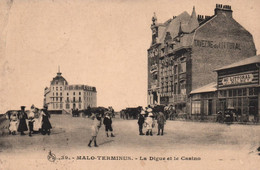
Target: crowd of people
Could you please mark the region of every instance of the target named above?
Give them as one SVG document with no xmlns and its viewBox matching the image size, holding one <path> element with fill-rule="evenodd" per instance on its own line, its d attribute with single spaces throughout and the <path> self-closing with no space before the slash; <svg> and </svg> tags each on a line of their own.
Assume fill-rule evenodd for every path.
<svg viewBox="0 0 260 170">
<path fill-rule="evenodd" d="M 12 111 L 8 112 L 6 116 L 9 121 L 9 134 L 15 135 L 19 132 L 21 136 L 26 135 L 25 132 L 29 130 L 28 136 L 32 137 L 32 135 L 40 132 L 44 135 L 48 134 L 49 136 L 51 131 L 50 130 L 52 127 L 50 121 L 49 122 L 50 115 L 48 111 L 48 106 L 46 105 L 45 104 L 43 109 L 39 109 L 32 105 L 30 109 L 31 110 L 25 111 L 25 106 L 21 106 L 21 110 L 17 111 Z"/>
<path fill-rule="evenodd" d="M 137 122 L 139 126 L 139 135 L 153 136 L 153 129 L 155 126 L 155 116 L 153 112 L 153 109 L 149 106 L 144 109 L 143 108 L 138 118 L 138 122 Z M 158 131 L 157 135 L 161 135 L 161 137 L 164 133 L 164 126 L 166 122 L 166 118 L 163 112 L 159 111 L 157 115 L 156 113 L 156 118 Z M 143 133 L 143 129 L 146 129 L 146 133 Z"/>
</svg>

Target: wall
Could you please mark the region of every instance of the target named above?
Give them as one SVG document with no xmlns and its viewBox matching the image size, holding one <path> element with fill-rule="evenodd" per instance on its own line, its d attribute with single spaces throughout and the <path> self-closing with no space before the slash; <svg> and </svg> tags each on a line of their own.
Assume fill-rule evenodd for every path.
<svg viewBox="0 0 260 170">
<path fill-rule="evenodd" d="M 217 74 L 213 70 L 224 66 L 243 59 L 256 55 L 256 51 L 252 35 L 239 24 L 232 18 L 225 15 L 225 13 L 220 13 L 207 22 L 196 30 L 194 34 L 194 39 L 192 49 L 192 90 L 196 89 L 202 86 L 212 82 L 216 81 Z"/>
</svg>

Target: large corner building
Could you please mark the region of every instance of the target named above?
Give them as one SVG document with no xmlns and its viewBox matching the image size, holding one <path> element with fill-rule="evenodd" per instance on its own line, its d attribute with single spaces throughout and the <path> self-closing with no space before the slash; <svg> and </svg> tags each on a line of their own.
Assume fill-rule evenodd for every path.
<svg viewBox="0 0 260 170">
<path fill-rule="evenodd" d="M 163 23 L 158 23 L 156 15 L 152 16 L 152 23 L 151 27 L 152 33 L 152 42 L 148 50 L 148 105 L 161 104 L 172 104 L 179 109 L 189 113 L 190 108 L 189 97 L 191 91 L 199 88 L 212 82 L 216 82 L 217 76 L 213 70 L 243 59 L 256 55 L 256 50 L 252 35 L 233 18 L 231 6 L 225 5 L 217 4 L 214 11 L 214 15 L 210 16 L 196 15 L 194 7 L 191 16 L 186 11 L 172 18 Z"/>
<path fill-rule="evenodd" d="M 65 78 L 61 74 L 60 70 L 50 83 L 50 87 L 46 87 L 44 90 L 44 104 L 48 104 L 48 110 L 52 113 L 62 113 L 64 112 L 71 113 L 71 110 L 74 109 L 82 110 L 87 109 L 88 106 L 92 107 L 96 107 L 97 105 L 97 92 L 95 87 L 93 87 L 86 85 L 79 84 L 75 85 L 69 85 Z"/>
</svg>

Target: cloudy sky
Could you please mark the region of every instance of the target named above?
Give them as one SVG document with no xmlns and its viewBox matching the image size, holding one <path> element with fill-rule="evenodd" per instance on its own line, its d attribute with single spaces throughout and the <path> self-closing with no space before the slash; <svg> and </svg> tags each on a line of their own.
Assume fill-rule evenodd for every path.
<svg viewBox="0 0 260 170">
<path fill-rule="evenodd" d="M 220 0 L 216 1 L 200 0 L 191 1 L 185 0 L 137 1 L 129 0 L 96 1 L 70 0 L 45 0 L 41 1 L 31 0 L 20 1 L 16 0 L 0 1 L 0 74 L 0 114 L 10 109 L 18 109 L 22 104 L 28 107 L 32 104 L 42 108 L 43 100 L 43 92 L 45 87 L 50 85 L 50 81 L 55 77 L 59 66 L 63 75 L 70 84 L 85 84 L 97 87 L 97 102 L 99 106 L 112 106 L 117 110 L 126 107 L 145 105 L 147 98 L 147 50 L 151 42 L 151 32 L 150 28 L 153 12 L 157 13 L 158 22 L 163 22 L 185 11 L 191 14 L 194 5 L 198 14 L 205 15 L 213 15 L 216 3 L 232 6 L 233 16 L 237 21 L 253 35 L 257 49 L 260 49 L 260 13 L 258 0 Z"/>
</svg>

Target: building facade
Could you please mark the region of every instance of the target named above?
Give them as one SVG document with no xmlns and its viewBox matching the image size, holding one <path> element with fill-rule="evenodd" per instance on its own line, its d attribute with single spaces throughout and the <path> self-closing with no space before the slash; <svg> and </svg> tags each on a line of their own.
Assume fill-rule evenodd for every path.
<svg viewBox="0 0 260 170">
<path fill-rule="evenodd" d="M 53 113 L 61 113 L 65 111 L 66 112 L 70 113 L 72 109 L 76 109 L 81 110 L 87 109 L 88 106 L 92 107 L 96 107 L 97 105 L 97 92 L 95 87 L 84 85 L 79 84 L 75 85 L 69 85 L 65 78 L 61 75 L 63 73 L 58 72 L 56 76 L 57 77 L 54 77 L 50 84 L 50 87 L 46 87 L 44 91 L 44 104 L 48 104 L 48 110 Z"/>
<path fill-rule="evenodd" d="M 227 108 L 234 108 L 239 122 L 246 122 L 250 121 L 259 122 L 260 110 L 260 83 L 259 79 L 260 67 L 260 54 L 234 63 L 233 64 L 222 67 L 215 70 L 217 73 L 217 82 L 215 82 L 194 90 L 190 94 L 191 106 L 190 116 L 193 117 L 197 115 L 201 116 L 210 117 L 214 117 L 218 111 L 224 112 Z"/>
<path fill-rule="evenodd" d="M 152 42 L 148 50 L 148 96 L 147 100 L 148 105 L 161 104 L 165 105 L 172 104 L 185 112 L 190 112 L 189 97 L 191 91 L 207 84 L 215 81 L 217 76 L 213 70 L 242 59 L 256 55 L 256 50 L 252 35 L 232 17 L 232 13 L 231 6 L 217 4 L 213 16 L 208 16 L 196 15 L 194 7 L 191 16 L 186 11 L 181 14 L 170 19 L 163 23 L 158 23 L 156 15 L 152 16 L 152 23 L 151 27 L 152 33 Z"/>
</svg>

